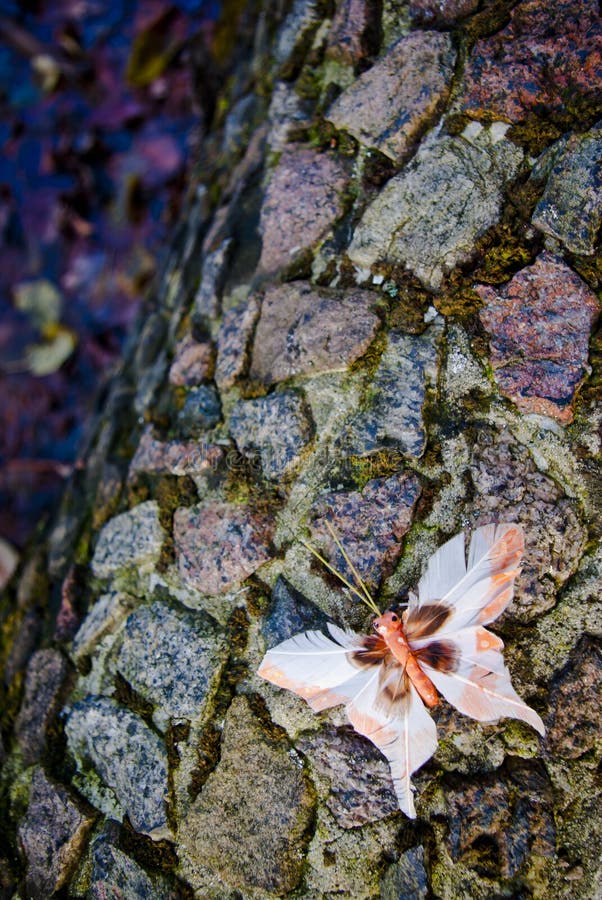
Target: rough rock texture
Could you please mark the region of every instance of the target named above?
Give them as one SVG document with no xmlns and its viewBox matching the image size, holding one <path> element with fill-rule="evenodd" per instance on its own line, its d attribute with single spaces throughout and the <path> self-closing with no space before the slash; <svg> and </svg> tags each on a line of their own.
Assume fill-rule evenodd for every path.
<svg viewBox="0 0 602 900">
<path fill-rule="evenodd" d="M 194 387 L 209 379 L 213 371 L 214 351 L 210 342 L 198 342 L 190 335 L 181 340 L 175 348 L 173 361 L 169 373 L 169 380 L 172 385 Z"/>
<path fill-rule="evenodd" d="M 442 0 L 410 0 L 409 7 L 412 18 L 426 25 L 434 24 L 441 25 L 451 25 L 476 11 L 479 6 L 479 0 Z"/>
<path fill-rule="evenodd" d="M 602 176 L 600 165 L 602 154 L 602 129 L 598 127 L 583 135 L 574 136 L 562 141 L 545 154 L 539 165 L 542 169 L 551 167 L 543 194 L 534 211 L 532 223 L 545 233 L 559 239 L 566 248 L 577 254 L 593 254 L 602 218 Z"/>
<path fill-rule="evenodd" d="M 475 525 L 495 520 L 520 522 L 527 536 L 524 564 L 518 582 L 518 589 L 508 614 L 524 622 L 532 621 L 555 603 L 557 585 L 564 584 L 575 572 L 584 549 L 586 532 L 576 512 L 575 504 L 566 497 L 553 480 L 538 470 L 527 451 L 505 431 L 499 436 L 484 428 L 480 433 L 470 461 L 469 476 L 474 489 L 474 497 L 470 515 Z"/>
<path fill-rule="evenodd" d="M 95 575 L 99 577 L 108 577 L 123 567 L 152 565 L 158 557 L 165 536 L 158 517 L 158 505 L 152 501 L 146 501 L 113 518 L 104 526 L 99 535 L 91 565 Z"/>
<path fill-rule="evenodd" d="M 269 289 L 264 296 L 261 315 L 256 331 L 250 374 L 252 378 L 271 384 L 296 375 L 308 375 L 342 369 L 363 355 L 371 343 L 379 324 L 379 319 L 371 308 L 375 299 L 368 291 L 356 290 L 348 292 L 316 289 L 303 281 Z"/>
<path fill-rule="evenodd" d="M 224 727 L 219 765 L 209 778 L 182 825 L 180 836 L 189 867 L 219 874 L 228 885 L 242 891 L 258 888 L 277 894 L 283 894 L 295 888 L 301 879 L 303 862 L 302 849 L 313 812 L 314 797 L 297 756 L 291 752 L 285 741 L 270 739 L 264 732 L 259 721 L 252 713 L 247 700 L 241 697 L 232 704 Z M 200 870 L 193 882 L 202 875 Z"/>
<path fill-rule="evenodd" d="M 24 765 L 30 765 L 40 760 L 46 740 L 46 728 L 52 721 L 58 710 L 59 695 L 68 671 L 67 663 L 59 651 L 49 649 L 37 651 L 31 658 L 27 670 L 22 705 L 15 723 L 15 732 L 23 757 Z"/>
<path fill-rule="evenodd" d="M 178 896 L 161 877 L 152 878 L 117 846 L 109 836 L 103 833 L 93 840 L 91 850 L 92 864 L 91 881 L 89 895 L 92 900 L 105 900 L 109 897 L 120 898 L 130 897 L 145 898 L 145 900 L 170 900 Z"/>
<path fill-rule="evenodd" d="M 486 305 L 480 314 L 482 323 L 491 335 L 491 360 L 500 390 L 514 401 L 522 411 L 550 415 L 563 424 L 573 420 L 573 401 L 587 371 L 588 347 L 591 330 L 598 316 L 599 304 L 596 295 L 562 260 L 543 252 L 532 266 L 523 269 L 502 289 L 478 285 L 476 289 Z"/>
<path fill-rule="evenodd" d="M 374 9 L 372 5 L 364 0 L 344 0 L 337 7 L 328 35 L 326 50 L 326 58 L 345 65 L 353 66 L 365 59 L 368 55 L 375 41 L 375 33 L 378 27 Z"/>
<path fill-rule="evenodd" d="M 343 211 L 342 195 L 348 183 L 348 178 L 344 166 L 332 156 L 300 146 L 287 148 L 272 175 L 265 197 L 261 212 L 262 251 L 259 266 L 268 273 L 289 265 L 326 235 Z"/>
<path fill-rule="evenodd" d="M 52 782 L 41 767 L 36 767 L 32 778 L 27 811 L 18 831 L 19 843 L 26 861 L 26 886 L 29 897 L 47 897 L 64 886 L 77 863 L 82 846 L 95 818 L 88 812 L 84 812 L 65 788 Z"/>
<path fill-rule="evenodd" d="M 349 257 L 358 267 L 369 268 L 377 262 L 402 265 L 411 270 L 427 288 L 435 290 L 440 287 L 444 274 L 475 256 L 475 243 L 499 217 L 503 197 L 502 188 L 517 173 L 522 153 L 503 137 L 504 129 L 481 130 L 469 126 L 462 136 L 436 138 L 423 144 L 412 161 L 396 176 L 390 180 L 367 209 L 355 230 L 348 252 Z"/>
<path fill-rule="evenodd" d="M 401 540 L 409 528 L 413 517 L 413 510 L 420 493 L 420 484 L 414 475 L 398 474 L 386 479 L 374 479 L 368 482 L 361 492 L 342 492 L 329 494 L 319 500 L 315 510 L 314 533 L 322 538 L 330 549 L 328 557 L 338 570 L 350 574 L 340 551 L 336 549 L 324 521 L 329 522 L 361 576 L 368 584 L 377 585 L 384 573 L 391 570 L 401 552 Z"/>
<path fill-rule="evenodd" d="M 364 145 L 377 149 L 394 161 L 402 161 L 417 139 L 435 119 L 447 100 L 455 58 L 450 36 L 437 32 L 415 32 L 402 38 L 370 69 L 362 75 L 338 98 L 328 112 L 327 117 L 337 128 L 346 130 Z"/>
<path fill-rule="evenodd" d="M 91 801 L 104 803 L 106 812 L 111 814 L 116 800 L 119 809 L 127 814 L 135 830 L 157 839 L 168 836 L 167 805 L 168 784 L 167 759 L 165 749 L 156 734 L 137 715 L 104 697 L 89 697 L 74 706 L 65 725 L 69 748 L 79 762 L 81 771 L 85 772 L 91 763 L 111 795 L 100 799 L 90 796 Z"/>
<path fill-rule="evenodd" d="M 143 432 L 138 447 L 130 465 L 130 473 L 145 472 L 154 474 L 199 475 L 217 467 L 223 456 L 223 449 L 218 446 L 195 442 L 160 441 L 154 438 L 152 428 L 148 428 Z"/>
<path fill-rule="evenodd" d="M 255 400 L 242 401 L 236 405 L 231 414 L 230 427 L 232 435 L 241 452 L 251 457 L 258 455 L 263 473 L 267 478 L 278 479 L 289 473 L 298 464 L 302 451 L 311 439 L 313 432 L 313 425 L 310 412 L 301 394 L 290 392 L 282 392 Z"/>
<path fill-rule="evenodd" d="M 228 310 L 224 314 L 218 335 L 218 351 L 216 367 L 216 382 L 220 390 L 225 390 L 233 386 L 238 377 L 244 373 L 248 360 L 248 347 L 259 313 L 260 307 L 257 298 L 251 296 L 248 301 Z"/>
<path fill-rule="evenodd" d="M 571 0 L 557 0 L 553 4 L 543 0 L 524 0 L 513 8 L 509 24 L 496 34 L 478 41 L 467 65 L 464 109 L 474 115 L 495 116 L 511 122 L 521 121 L 531 113 L 547 114 L 564 112 L 567 104 L 578 107 L 582 103 L 598 109 L 602 100 L 602 25 L 596 0 L 584 0 L 576 6 Z"/>
<path fill-rule="evenodd" d="M 225 647 L 215 623 L 204 613 L 173 609 L 160 602 L 138 608 L 128 618 L 124 626 L 122 639 L 115 660 L 115 668 L 137 693 L 159 709 L 163 720 L 168 717 L 194 719 L 201 714 L 211 693 L 215 688 L 225 658 Z"/>
<path fill-rule="evenodd" d="M 432 325 L 424 334 L 418 336 L 405 334 L 394 330 L 389 332 L 386 346 L 370 389 L 370 403 L 367 409 L 354 418 L 345 436 L 346 450 L 359 455 L 388 447 L 393 447 L 410 456 L 421 457 L 426 445 L 426 434 L 422 413 L 428 384 L 433 384 L 437 374 L 437 353 L 436 340 L 441 330 Z"/>
<path fill-rule="evenodd" d="M 213 502 L 201 506 L 177 509 L 174 518 L 174 537 L 182 579 L 203 593 L 210 595 L 218 595 L 240 585 L 245 579 L 270 558 L 269 550 L 273 521 L 270 514 L 247 507 L 237 507 L 222 503 Z"/>
<path fill-rule="evenodd" d="M 391 789 L 391 781 L 389 769 L 383 757 L 370 742 L 358 735 L 349 727 L 337 729 L 331 727 L 322 729 L 318 734 L 303 738 L 298 745 L 299 749 L 308 756 L 314 769 L 330 781 L 330 791 L 326 803 L 338 823 L 344 828 L 352 828 L 383 818 L 396 812 L 397 804 Z"/>
<path fill-rule="evenodd" d="M 178 414 L 178 423 L 185 434 L 193 434 L 198 435 L 214 426 L 221 420 L 221 405 L 218 393 L 213 385 L 204 385 L 189 390 L 184 405 Z"/>
<path fill-rule="evenodd" d="M 595 322 L 602 269 L 599 240 L 600 23 L 594 1 L 386 0 L 295 0 L 279 5 L 261 0 L 233 7 L 214 29 L 215 43 L 187 42 L 205 126 L 195 129 L 188 208 L 164 255 L 163 271 L 89 431 L 49 535 L 24 551 L 12 583 L 0 595 L 0 895 L 10 897 L 137 898 L 427 900 L 506 897 L 595 900 L 601 883 L 600 706 L 601 559 L 601 335 Z M 526 549 L 512 602 L 491 627 L 505 642 L 504 658 L 517 693 L 543 717 L 545 737 L 516 719 L 481 724 L 442 701 L 431 711 L 439 739 L 434 757 L 415 773 L 417 820 L 398 811 L 386 761 L 370 742 L 354 733 L 341 706 L 315 714 L 304 700 L 256 675 L 265 650 L 305 630 L 325 630 L 327 621 L 368 633 L 373 627 L 367 608 L 309 551 L 307 542 L 351 580 L 354 576 L 331 535 L 330 524 L 383 610 L 415 588 L 432 553 L 455 534 L 492 522 L 519 523 Z M 330 117 L 346 108 L 339 128 Z"/>
</svg>

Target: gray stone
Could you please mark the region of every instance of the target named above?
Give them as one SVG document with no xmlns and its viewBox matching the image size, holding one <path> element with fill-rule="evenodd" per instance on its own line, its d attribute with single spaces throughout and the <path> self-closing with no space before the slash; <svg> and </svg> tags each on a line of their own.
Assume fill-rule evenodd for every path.
<svg viewBox="0 0 602 900">
<path fill-rule="evenodd" d="M 107 900 L 111 898 L 118 900 L 130 898 L 138 900 L 175 900 L 176 895 L 164 878 L 155 874 L 152 878 L 135 862 L 117 847 L 114 842 L 106 833 L 102 833 L 92 841 L 91 851 L 92 869 L 90 881 L 89 900 Z"/>
<path fill-rule="evenodd" d="M 270 179 L 261 210 L 260 227 L 262 238 L 262 249 L 259 265 L 260 270 L 271 273 L 287 267 L 327 235 L 335 221 L 340 217 L 343 211 L 343 194 L 348 182 L 348 176 L 342 164 L 336 157 L 299 145 L 287 145 Z"/>
<path fill-rule="evenodd" d="M 396 162 L 403 160 L 420 136 L 441 112 L 447 100 L 455 62 L 455 56 L 450 35 L 441 33 L 416 31 L 400 39 L 367 71 L 342 93 L 327 113 L 327 117 L 337 128 L 346 130 L 364 145 L 377 149 Z"/>
<path fill-rule="evenodd" d="M 274 61 L 281 70 L 280 74 L 286 77 L 294 68 L 295 64 L 308 45 L 313 32 L 322 19 L 322 13 L 315 0 L 294 0 L 292 7 L 279 31 L 273 54 Z"/>
<path fill-rule="evenodd" d="M 151 425 L 142 434 L 138 447 L 130 465 L 130 473 L 143 472 L 154 474 L 173 474 L 179 476 L 187 475 L 194 476 L 201 475 L 217 468 L 222 460 L 224 452 L 220 446 L 194 441 L 181 442 L 177 441 L 159 441 L 154 438 Z"/>
<path fill-rule="evenodd" d="M 306 598 L 290 584 L 283 576 L 278 576 L 271 597 L 271 601 L 269 609 L 262 619 L 261 631 L 267 648 L 270 648 L 302 631 L 324 629 L 327 623 L 327 617 L 316 605 Z"/>
<path fill-rule="evenodd" d="M 602 128 L 598 127 L 582 135 L 573 135 L 558 148 L 551 148 L 555 158 L 541 199 L 535 209 L 532 219 L 533 224 L 543 232 L 560 240 L 568 250 L 577 254 L 593 254 L 602 218 L 602 179 L 600 165 L 602 154 Z"/>
<path fill-rule="evenodd" d="M 196 434 L 211 429 L 221 420 L 221 404 L 216 388 L 212 385 L 203 385 L 189 391 L 183 406 L 178 415 L 178 422 L 182 430 L 187 434 Z"/>
<path fill-rule="evenodd" d="M 296 888 L 302 877 L 305 850 L 314 804 L 314 795 L 304 775 L 300 759 L 283 742 L 268 738 L 244 697 L 237 697 L 231 706 L 224 725 L 220 762 L 206 782 L 179 831 L 180 845 L 189 862 L 219 876 L 224 883 L 243 892 L 259 889 L 281 896 Z"/>
<path fill-rule="evenodd" d="M 227 653 L 223 637 L 211 618 L 202 612 L 193 612 L 175 609 L 160 601 L 137 608 L 127 619 L 115 661 L 115 667 L 136 692 L 159 708 L 155 714 L 155 721 L 164 727 L 170 717 L 196 719 L 201 715 L 216 686 Z"/>
<path fill-rule="evenodd" d="M 273 518 L 269 512 L 255 510 L 246 506 L 211 501 L 192 508 L 179 508 L 174 514 L 174 537 L 180 574 L 185 583 L 210 596 L 216 596 L 238 586 L 271 557 L 271 538 L 273 530 Z"/>
<path fill-rule="evenodd" d="M 331 782 L 327 805 L 342 828 L 354 828 L 398 812 L 398 804 L 393 787 L 387 761 L 373 744 L 347 727 L 337 729 L 329 725 L 314 735 L 301 738 L 295 746 L 308 756 L 312 768 Z"/>
<path fill-rule="evenodd" d="M 459 264 L 470 260 L 475 251 L 475 242 L 498 220 L 503 199 L 503 186 L 515 176 L 522 158 L 522 151 L 502 137 L 506 126 L 495 125 L 487 130 L 472 122 L 461 136 L 437 138 L 425 142 L 409 165 L 388 182 L 365 212 L 355 232 L 347 254 L 358 267 L 368 268 L 377 262 L 406 265 L 428 289 L 438 290 L 445 274 Z"/>
<path fill-rule="evenodd" d="M 315 288 L 304 281 L 269 288 L 264 295 L 261 316 L 256 330 L 250 376 L 255 379 L 270 384 L 298 375 L 308 375 L 344 369 L 366 352 L 380 324 L 379 318 L 372 310 L 376 297 L 364 290 L 339 291 L 323 288 Z"/>
<path fill-rule="evenodd" d="M 68 669 L 66 661 L 60 652 L 52 649 L 46 649 L 35 652 L 28 665 L 23 700 L 15 724 L 15 731 L 22 754 L 24 766 L 28 766 L 40 760 L 46 738 L 46 729 L 56 713 L 59 695 L 67 674 Z"/>
<path fill-rule="evenodd" d="M 171 836 L 167 820 L 168 770 L 166 750 L 161 740 L 138 716 L 105 697 L 89 697 L 73 706 L 65 726 L 69 748 L 76 758 L 80 772 L 87 772 L 91 763 L 105 785 L 110 788 L 119 805 L 128 816 L 134 829 L 155 839 Z M 85 782 L 81 786 L 85 791 Z"/>
<path fill-rule="evenodd" d="M 282 392 L 254 400 L 241 401 L 233 408 L 230 419 L 230 431 L 240 451 L 249 457 L 258 454 L 263 472 L 267 478 L 277 480 L 292 472 L 298 463 L 303 450 L 311 440 L 313 433 L 313 425 L 310 411 L 302 396 L 295 392 Z"/>
<path fill-rule="evenodd" d="M 285 146 L 301 136 L 303 132 L 311 123 L 311 105 L 299 96 L 293 85 L 283 81 L 278 81 L 274 86 L 268 116 L 270 124 L 270 130 L 268 138 L 270 149 L 275 153 L 283 152 Z"/>
<path fill-rule="evenodd" d="M 525 534 L 525 556 L 512 603 L 504 615 L 524 623 L 536 621 L 544 612 L 556 604 L 559 585 L 564 584 L 577 569 L 586 544 L 587 536 L 574 504 L 551 478 L 538 471 L 527 449 L 516 442 L 507 431 L 499 435 L 481 426 L 473 452 L 470 469 L 473 490 L 468 511 L 472 528 L 491 522 L 519 522 Z"/>
<path fill-rule="evenodd" d="M 214 250 L 206 254 L 203 265 L 200 285 L 194 301 L 194 310 L 197 315 L 203 317 L 214 317 L 220 313 L 222 290 L 226 275 L 229 252 L 233 239 L 227 238 Z"/>
<path fill-rule="evenodd" d="M 156 501 L 146 501 L 111 519 L 102 529 L 99 535 L 91 564 L 94 575 L 101 578 L 108 577 L 125 567 L 151 568 L 158 558 L 165 535 L 159 521 L 159 509 Z"/>
<path fill-rule="evenodd" d="M 424 334 L 417 336 L 391 330 L 388 335 L 387 343 L 371 387 L 371 402 L 368 408 L 353 420 L 344 436 L 344 446 L 347 451 L 357 455 L 364 454 L 387 447 L 393 447 L 410 456 L 419 457 L 423 454 L 426 444 L 426 433 L 422 416 L 427 386 L 436 384 L 437 368 L 437 341 L 441 333 L 440 327 L 432 325 Z"/>
<path fill-rule="evenodd" d="M 256 323 L 259 316 L 260 308 L 259 300 L 255 296 L 251 295 L 246 302 L 240 304 L 224 312 L 217 340 L 218 346 L 215 379 L 220 390 L 224 390 L 233 386 L 238 378 L 246 371 L 249 359 L 249 346 Z"/>
<path fill-rule="evenodd" d="M 126 595 L 114 591 L 102 595 L 95 601 L 81 625 L 73 640 L 73 655 L 77 661 L 91 652 L 98 641 L 113 629 L 118 622 L 125 617 L 134 600 Z"/>
<path fill-rule="evenodd" d="M 27 865 L 26 880 L 26 896 L 36 898 L 46 898 L 65 885 L 78 862 L 86 837 L 93 822 L 93 816 L 83 811 L 64 787 L 51 781 L 41 768 L 36 768 L 33 774 L 27 812 L 18 829 L 18 837 Z"/>
<path fill-rule="evenodd" d="M 388 868 L 382 880 L 381 887 L 381 900 L 421 900 L 425 900 L 429 892 L 427 873 L 425 867 L 425 856 L 423 847 L 419 845 L 404 851 L 397 862 Z"/>
</svg>

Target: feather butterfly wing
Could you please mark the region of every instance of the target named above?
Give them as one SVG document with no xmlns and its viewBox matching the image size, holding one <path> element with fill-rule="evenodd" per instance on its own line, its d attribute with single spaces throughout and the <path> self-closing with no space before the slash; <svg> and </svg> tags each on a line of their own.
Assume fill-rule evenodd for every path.
<svg viewBox="0 0 602 900">
<path fill-rule="evenodd" d="M 335 640 L 331 640 L 319 632 L 307 632 L 285 641 L 267 652 L 258 672 L 262 677 L 303 697 L 316 712 L 344 702 L 349 720 L 356 731 L 366 737 L 379 748 L 389 763 L 400 808 L 411 818 L 416 817 L 410 776 L 434 754 L 437 744 L 436 726 L 402 667 L 394 660 L 381 639 L 376 636 L 361 636 L 329 624 L 329 631 Z"/>
<path fill-rule="evenodd" d="M 480 721 L 495 721 L 503 716 L 523 719 L 543 735 L 545 726 L 536 712 L 527 706 L 515 692 L 502 656 L 503 641 L 482 627 L 497 618 L 510 602 L 523 551 L 523 533 L 517 525 L 490 525 L 479 528 L 472 537 L 467 564 L 464 553 L 464 534 L 457 535 L 433 554 L 419 583 L 418 596 L 411 594 L 409 606 L 402 619 L 407 643 L 420 668 L 442 695 L 460 711 Z M 388 760 L 400 808 L 411 818 L 416 817 L 410 776 L 433 755 L 437 746 L 436 728 L 404 666 L 395 659 L 384 640 L 378 635 L 363 636 L 328 624 L 332 640 L 316 630 L 294 636 L 266 652 L 258 673 L 264 678 L 303 697 L 316 712 L 343 703 L 354 729 L 371 740 Z"/>
<path fill-rule="evenodd" d="M 515 693 L 502 655 L 503 641 L 482 626 L 496 619 L 510 603 L 524 548 L 522 530 L 516 525 L 489 525 L 478 529 L 472 538 L 467 567 L 464 562 L 464 538 L 460 534 L 441 547 L 432 558 L 419 584 L 419 592 L 403 618 L 406 635 L 422 669 L 442 695 L 461 712 L 480 721 L 492 722 L 502 717 L 517 718 L 527 722 L 543 735 L 545 730 L 541 718 Z"/>
</svg>

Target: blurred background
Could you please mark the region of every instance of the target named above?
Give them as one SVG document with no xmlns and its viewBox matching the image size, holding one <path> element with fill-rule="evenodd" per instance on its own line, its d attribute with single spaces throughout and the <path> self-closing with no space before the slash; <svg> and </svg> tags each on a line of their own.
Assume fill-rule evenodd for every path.
<svg viewBox="0 0 602 900">
<path fill-rule="evenodd" d="M 189 58 L 194 41 L 211 46 L 219 0 L 53 0 L 16 3 L 0 1 L 0 576 L 49 517 L 75 461 L 84 422 L 100 385 L 118 359 L 123 342 L 166 247 L 170 228 L 179 216 L 195 143 L 201 137 L 203 112 L 198 106 Z"/>
</svg>

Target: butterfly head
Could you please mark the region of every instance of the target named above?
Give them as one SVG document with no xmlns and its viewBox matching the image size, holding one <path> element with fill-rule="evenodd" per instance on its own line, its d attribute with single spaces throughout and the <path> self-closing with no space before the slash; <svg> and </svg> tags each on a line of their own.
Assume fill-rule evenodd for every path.
<svg viewBox="0 0 602 900">
<path fill-rule="evenodd" d="M 373 624 L 374 630 L 385 638 L 399 631 L 402 627 L 402 618 L 395 610 L 389 610 L 375 620 Z"/>
</svg>

